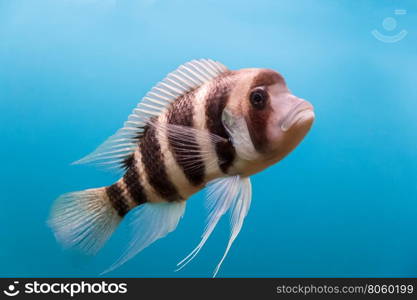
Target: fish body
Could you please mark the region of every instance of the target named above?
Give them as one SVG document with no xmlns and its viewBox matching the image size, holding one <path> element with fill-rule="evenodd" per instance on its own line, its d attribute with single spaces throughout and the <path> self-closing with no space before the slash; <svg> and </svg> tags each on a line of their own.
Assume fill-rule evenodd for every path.
<svg viewBox="0 0 417 300">
<path fill-rule="evenodd" d="M 124 254 L 109 270 L 116 268 L 153 242 L 175 229 L 184 212 L 186 200 L 193 194 L 208 186 L 209 215 L 206 229 L 200 243 L 179 265 L 181 269 L 196 256 L 220 219 L 229 210 L 232 214 L 232 234 L 224 256 L 215 271 L 216 275 L 231 245 L 239 232 L 250 206 L 251 192 L 250 176 L 280 161 L 298 145 L 309 130 L 314 120 L 313 108 L 310 103 L 291 94 L 282 76 L 273 70 L 256 68 L 231 71 L 220 63 L 203 59 L 189 62 L 181 66 L 153 88 L 142 100 L 122 128 L 92 153 L 76 163 L 96 163 L 123 168 L 125 174 L 111 186 L 66 194 L 58 198 L 52 210 L 50 223 L 58 240 L 68 247 L 75 247 L 90 253 L 95 253 L 100 249 L 123 218 L 130 217 L 130 221 L 137 230 Z"/>
</svg>

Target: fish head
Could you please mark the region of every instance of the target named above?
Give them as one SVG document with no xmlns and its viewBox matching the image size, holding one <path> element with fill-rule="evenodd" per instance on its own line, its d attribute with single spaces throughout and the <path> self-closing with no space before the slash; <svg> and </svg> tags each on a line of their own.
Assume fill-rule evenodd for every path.
<svg viewBox="0 0 417 300">
<path fill-rule="evenodd" d="M 310 129 L 315 118 L 314 109 L 311 103 L 292 94 L 288 88 L 282 75 L 270 69 L 244 69 L 237 71 L 236 77 L 235 86 L 232 92 L 230 105 L 229 109 L 235 116 L 240 115 L 245 121 L 247 129 L 248 140 L 252 143 L 253 152 L 257 154 L 252 156 L 254 160 L 271 162 L 269 164 L 275 163 L 283 158 L 295 148 L 302 140 Z M 244 147 L 249 148 L 248 146 L 241 142 Z M 244 132 L 241 128 L 237 131 Z"/>
</svg>

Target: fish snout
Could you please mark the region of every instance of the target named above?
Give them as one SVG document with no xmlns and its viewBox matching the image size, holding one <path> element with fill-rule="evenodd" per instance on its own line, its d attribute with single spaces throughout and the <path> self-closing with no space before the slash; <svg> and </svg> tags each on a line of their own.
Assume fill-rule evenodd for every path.
<svg viewBox="0 0 417 300">
<path fill-rule="evenodd" d="M 315 118 L 314 109 L 313 105 L 309 101 L 299 98 L 294 101 L 295 102 L 282 120 L 279 125 L 282 131 L 286 132 L 287 131 L 296 125 L 311 125 Z"/>
</svg>

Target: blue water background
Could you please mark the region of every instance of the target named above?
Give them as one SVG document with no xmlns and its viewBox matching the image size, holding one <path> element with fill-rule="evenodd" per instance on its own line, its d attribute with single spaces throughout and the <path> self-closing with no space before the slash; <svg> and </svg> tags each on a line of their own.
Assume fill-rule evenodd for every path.
<svg viewBox="0 0 417 300">
<path fill-rule="evenodd" d="M 84 156 L 120 127 L 137 102 L 153 85 L 181 63 L 196 58 L 210 58 L 221 61 L 230 68 L 265 67 L 277 70 L 284 75 L 292 92 L 314 103 L 317 118 L 311 132 L 298 148 L 283 161 L 252 178 L 254 192 L 252 206 L 243 228 L 218 275 L 226 277 L 316 276 L 417 276 L 417 1 L 332 1 L 328 0 L 266 1 L 147 1 L 117 0 L 0 0 L 0 244 L 0 276 L 95 276 L 111 264 L 122 249 L 123 233 L 117 234 L 96 258 L 85 258 L 63 251 L 45 223 L 51 204 L 62 193 L 111 184 L 118 176 L 86 166 L 71 166 L 70 163 Z M 228 217 L 224 218 L 197 258 L 182 271 L 174 273 L 175 266 L 198 242 L 204 227 L 204 192 L 190 198 L 185 215 L 176 231 L 151 246 L 108 276 L 191 277 L 209 277 L 225 249 L 229 234 Z M 370 34 L 373 29 L 392 36 L 404 28 L 409 34 L 398 43 L 383 43 Z M 394 17 L 399 24 L 391 33 L 383 28 L 382 21 L 387 17 Z M 407 15 L 394 15 L 394 9 L 407 9 Z"/>
</svg>

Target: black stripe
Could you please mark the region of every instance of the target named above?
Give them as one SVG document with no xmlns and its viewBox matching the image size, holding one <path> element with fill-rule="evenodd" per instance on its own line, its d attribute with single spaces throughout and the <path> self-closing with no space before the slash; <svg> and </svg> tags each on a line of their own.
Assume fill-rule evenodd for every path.
<svg viewBox="0 0 417 300">
<path fill-rule="evenodd" d="M 208 96 L 206 102 L 206 123 L 208 130 L 212 133 L 227 139 L 229 140 L 225 142 L 216 142 L 215 147 L 216 153 L 218 157 L 219 168 L 221 169 L 223 173 L 227 173 L 228 168 L 232 165 L 236 155 L 234 146 L 230 141 L 227 133 L 221 121 L 222 112 L 226 106 L 230 92 L 230 83 L 226 82 L 224 78 L 220 77 L 217 81 L 213 83 L 213 87 Z"/>
<path fill-rule="evenodd" d="M 138 205 L 142 204 L 148 201 L 145 193 L 144 191 L 144 187 L 142 186 L 136 164 L 136 161 L 132 155 L 132 160 L 129 168 L 123 177 L 126 187 L 133 201 Z"/>
<path fill-rule="evenodd" d="M 255 109 L 250 105 L 248 114 L 245 119 L 246 119 L 248 125 L 248 129 L 251 139 L 256 150 L 260 152 L 264 152 L 268 143 L 267 130 L 267 126 L 269 118 L 272 112 L 272 108 L 269 100 L 267 104 L 263 110 L 259 110 Z"/>
<path fill-rule="evenodd" d="M 134 160 L 134 153 L 133 153 L 128 156 L 128 157 L 124 159 L 122 163 L 122 167 L 126 170 L 130 168 L 133 164 Z"/>
<path fill-rule="evenodd" d="M 263 153 L 267 148 L 268 143 L 267 130 L 267 126 L 269 118 L 272 112 L 271 101 L 272 100 L 268 99 L 264 108 L 262 109 L 257 109 L 250 105 L 249 106 L 248 114 L 246 115 L 246 119 L 250 136 L 254 146 L 257 151 Z M 268 91 L 270 85 L 275 84 L 281 84 L 285 86 L 284 80 L 282 76 L 274 71 L 266 69 L 261 71 L 254 79 L 252 83 L 252 87 L 262 86 L 267 87 Z"/>
<path fill-rule="evenodd" d="M 113 207 L 122 218 L 129 210 L 129 206 L 127 205 L 127 201 L 123 194 L 123 190 L 119 187 L 118 183 L 116 183 L 107 187 L 106 188 L 106 192 L 109 199 Z"/>
<path fill-rule="evenodd" d="M 156 137 L 155 127 L 146 126 L 143 137 L 141 140 L 140 148 L 142 159 L 148 179 L 149 183 L 155 190 L 164 200 L 171 201 L 177 201 L 182 199 L 173 183 L 169 179 L 166 170 L 164 162 L 163 155 L 160 148 L 159 142 Z"/>
<path fill-rule="evenodd" d="M 171 138 L 179 133 L 173 133 L 172 129 L 168 129 L 168 140 L 170 148 L 177 163 L 180 166 L 189 182 L 195 186 L 199 185 L 203 182 L 205 174 L 205 167 L 204 162 L 200 153 L 201 150 L 195 136 L 187 137 L 186 145 L 184 141 L 180 141 L 176 138 Z M 189 127 L 193 127 L 193 108 L 195 93 L 191 93 L 187 94 L 173 103 L 168 115 L 168 123 L 178 125 Z"/>
<path fill-rule="evenodd" d="M 257 87 L 260 86 L 269 86 L 275 84 L 281 84 L 285 86 L 285 81 L 281 74 L 280 74 L 273 70 L 267 69 L 262 69 L 253 79 L 252 83 L 251 84 L 251 88 Z"/>
</svg>

